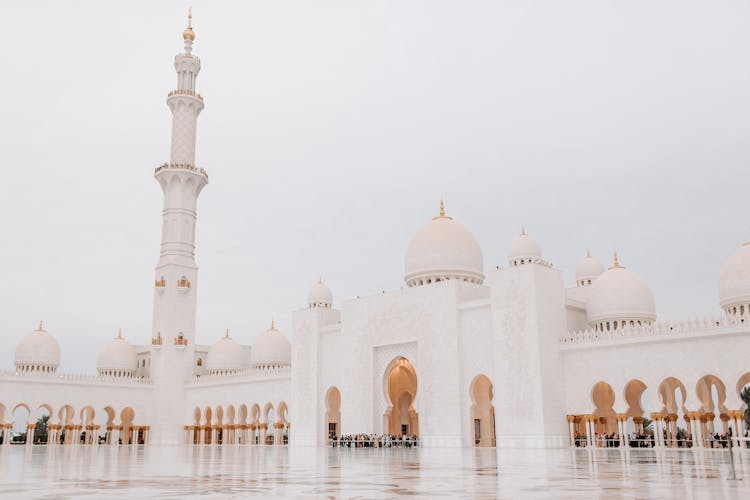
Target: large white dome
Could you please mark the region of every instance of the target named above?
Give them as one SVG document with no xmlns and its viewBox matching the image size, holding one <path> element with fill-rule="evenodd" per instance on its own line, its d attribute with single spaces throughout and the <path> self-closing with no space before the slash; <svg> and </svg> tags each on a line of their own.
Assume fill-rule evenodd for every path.
<svg viewBox="0 0 750 500">
<path fill-rule="evenodd" d="M 245 352 L 242 346 L 233 340 L 229 335 L 228 329 L 226 335 L 210 347 L 207 353 L 206 368 L 210 373 L 236 371 L 245 367 Z"/>
<path fill-rule="evenodd" d="M 456 279 L 468 281 L 475 283 L 482 283 L 484 279 L 483 268 L 483 258 L 481 249 L 472 234 L 461 224 L 445 215 L 442 202 L 440 215 L 434 218 L 414 235 L 408 247 L 405 258 L 405 282 L 410 286 L 421 285 L 448 279 Z"/>
<path fill-rule="evenodd" d="M 137 367 L 137 354 L 136 349 L 123 338 L 120 330 L 117 337 L 113 338 L 101 352 L 97 355 L 97 370 L 102 375 L 129 376 L 133 375 Z"/>
<path fill-rule="evenodd" d="M 541 247 L 536 239 L 526 233 L 524 228 L 522 228 L 521 234 L 512 241 L 508 253 L 509 261 L 511 266 L 530 263 L 541 259 L 542 255 Z"/>
<path fill-rule="evenodd" d="M 588 321 L 592 326 L 603 329 L 634 325 L 651 324 L 656 318 L 656 310 L 653 294 L 643 279 L 624 267 L 620 266 L 615 253 L 615 264 L 602 274 L 594 282 L 586 306 Z"/>
<path fill-rule="evenodd" d="M 329 287 L 323 283 L 322 278 L 310 289 L 308 296 L 308 306 L 311 308 L 319 307 L 326 308 L 332 307 L 333 299 L 332 293 Z"/>
<path fill-rule="evenodd" d="M 587 286 L 592 284 L 594 280 L 604 272 L 604 267 L 588 253 L 587 254 L 580 263 L 576 266 L 576 282 L 577 286 Z"/>
<path fill-rule="evenodd" d="M 253 366 L 261 368 L 281 366 L 289 366 L 291 363 L 291 344 L 275 327 L 272 321 L 271 328 L 258 337 L 253 345 L 251 352 L 251 361 Z"/>
<path fill-rule="evenodd" d="M 750 305 L 750 243 L 746 243 L 728 257 L 722 266 L 719 274 L 718 287 L 720 306 L 726 311 L 730 313 L 735 313 L 743 311 L 746 313 L 750 312 L 747 307 Z"/>
<path fill-rule="evenodd" d="M 58 342 L 44 329 L 41 321 L 38 329 L 28 334 L 21 339 L 17 345 L 14 356 L 16 369 L 20 371 L 35 371 L 54 372 L 58 368 L 60 361 L 60 350 Z"/>
</svg>

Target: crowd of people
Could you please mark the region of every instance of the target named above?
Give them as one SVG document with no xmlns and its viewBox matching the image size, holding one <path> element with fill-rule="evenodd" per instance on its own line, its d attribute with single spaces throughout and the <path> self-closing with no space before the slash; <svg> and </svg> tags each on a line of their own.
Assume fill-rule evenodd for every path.
<svg viewBox="0 0 750 500">
<path fill-rule="evenodd" d="M 397 436 L 385 434 L 384 435 L 374 434 L 355 434 L 353 435 L 332 436 L 330 440 L 332 448 L 340 447 L 355 448 L 379 448 L 402 447 L 410 448 L 418 446 L 418 437 L 414 435 L 407 435 Z"/>
<path fill-rule="evenodd" d="M 648 433 L 633 433 L 626 436 L 628 445 L 632 448 L 651 448 L 655 446 L 654 434 Z M 620 436 L 616 433 L 610 434 L 595 434 L 593 445 L 600 448 L 616 447 L 620 447 Z M 729 436 L 725 433 L 708 434 L 708 448 L 727 448 L 729 445 Z M 588 446 L 587 437 L 578 433 L 574 433 L 574 442 L 576 447 L 584 447 Z M 676 446 L 689 448 L 693 447 L 692 437 L 688 435 L 685 438 L 676 440 Z M 743 438 L 734 446 L 746 447 L 750 448 L 750 439 L 747 438 L 750 434 L 747 430 Z M 668 437 L 665 431 L 664 436 L 665 443 Z"/>
</svg>

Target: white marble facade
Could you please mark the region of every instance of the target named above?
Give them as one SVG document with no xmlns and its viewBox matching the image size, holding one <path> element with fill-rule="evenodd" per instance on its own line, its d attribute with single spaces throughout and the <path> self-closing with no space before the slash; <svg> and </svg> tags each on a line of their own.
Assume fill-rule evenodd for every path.
<svg viewBox="0 0 750 500">
<path fill-rule="evenodd" d="M 572 433 L 633 432 L 643 416 L 668 429 L 678 417 L 698 444 L 716 425 L 738 429 L 744 404 L 738 394 L 750 380 L 746 353 L 750 351 L 750 246 L 742 246 L 727 261 L 719 279 L 721 316 L 658 324 L 654 299 L 645 281 L 615 259 L 609 270 L 587 255 L 576 268 L 576 286 L 566 288 L 561 271 L 545 261 L 539 243 L 524 231 L 509 246 L 507 265 L 486 272 L 482 252 L 471 233 L 441 207 L 407 245 L 403 289 L 334 303 L 332 291 L 321 281 L 310 289 L 306 307 L 292 312 L 293 328 L 288 339 L 272 325 L 252 346 L 241 346 L 227 334 L 210 346 L 196 344 L 195 318 L 198 269 L 194 258 L 197 199 L 209 175 L 195 164 L 196 123 L 204 101 L 195 88 L 201 61 L 191 52 L 195 35 L 190 25 L 184 32 L 185 48 L 175 59 L 179 85 L 166 99 L 173 114 L 171 159 L 154 172 L 164 194 L 162 245 L 155 275 L 153 330 L 144 345 L 133 345 L 119 335 L 99 354 L 96 376 L 59 374 L 60 349 L 53 335 L 41 326 L 18 341 L 15 368 L 0 373 L 0 420 L 7 445 L 17 408 L 27 410 L 29 433 L 39 414 L 50 413 L 50 438 L 76 444 L 103 436 L 107 442 L 286 444 L 301 446 L 325 446 L 329 434 L 384 433 L 417 435 L 424 447 L 569 447 Z"/>
</svg>

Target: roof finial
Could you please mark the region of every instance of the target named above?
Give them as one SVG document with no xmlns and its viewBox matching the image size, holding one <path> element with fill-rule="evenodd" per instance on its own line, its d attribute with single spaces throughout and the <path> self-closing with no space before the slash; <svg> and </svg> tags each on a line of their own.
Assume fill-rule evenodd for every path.
<svg viewBox="0 0 750 500">
<path fill-rule="evenodd" d="M 122 329 L 120 328 L 118 328 L 118 333 L 117 337 L 118 339 L 122 339 Z"/>
<path fill-rule="evenodd" d="M 619 262 L 618 253 L 616 250 L 614 253 L 613 266 L 611 267 L 615 268 L 619 268 L 621 267 Z"/>
<path fill-rule="evenodd" d="M 186 51 L 190 49 L 189 45 L 195 40 L 195 34 L 192 28 L 192 7 L 190 7 L 188 17 L 188 24 L 187 28 L 183 31 L 183 38 L 186 42 Z"/>
<path fill-rule="evenodd" d="M 225 337 L 223 338 L 230 338 L 229 335 L 229 327 L 226 328 Z"/>
<path fill-rule="evenodd" d="M 273 318 L 271 324 L 271 330 L 276 330 L 275 326 L 275 322 Z"/>
<path fill-rule="evenodd" d="M 322 275 L 319 275 L 319 282 L 317 283 L 322 284 L 323 284 Z"/>
<path fill-rule="evenodd" d="M 521 235 L 522 236 L 526 236 L 525 226 L 522 226 Z"/>
<path fill-rule="evenodd" d="M 441 197 L 440 203 L 439 216 L 441 217 L 445 217 L 444 201 Z"/>
<path fill-rule="evenodd" d="M 587 249 L 587 253 L 586 256 L 587 258 L 591 258 L 591 254 L 590 249 Z"/>
<path fill-rule="evenodd" d="M 36 330 L 43 333 L 45 331 L 43 327 L 43 322 L 44 321 L 40 320 L 38 329 Z"/>
</svg>

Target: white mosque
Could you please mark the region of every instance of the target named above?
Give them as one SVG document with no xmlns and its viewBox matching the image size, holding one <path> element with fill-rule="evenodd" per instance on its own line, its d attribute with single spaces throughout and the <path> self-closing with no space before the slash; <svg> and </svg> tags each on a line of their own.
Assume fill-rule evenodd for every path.
<svg viewBox="0 0 750 500">
<path fill-rule="evenodd" d="M 591 447 L 602 433 L 630 434 L 641 431 L 644 417 L 654 420 L 656 447 L 675 447 L 678 428 L 684 428 L 695 447 L 707 446 L 709 433 L 744 430 L 741 391 L 750 381 L 750 243 L 740 247 L 725 262 L 717 279 L 721 316 L 659 323 L 653 296 L 645 281 L 616 258 L 607 269 L 588 254 L 576 267 L 576 285 L 566 288 L 562 272 L 544 259 L 540 244 L 523 230 L 510 244 L 507 263 L 485 272 L 484 254 L 469 230 L 441 210 L 407 243 L 403 289 L 334 303 L 332 291 L 321 281 L 312 286 L 305 307 L 292 312 L 293 327 L 287 336 L 272 325 L 252 346 L 239 345 L 228 333 L 210 346 L 200 344 L 195 329 L 198 270 L 194 257 L 197 200 L 209 177 L 195 162 L 196 121 L 205 104 L 195 85 L 202 63 L 191 51 L 196 36 L 189 23 L 183 34 L 185 50 L 174 58 L 178 86 L 166 98 L 173 117 L 171 160 L 154 171 L 164 194 L 162 242 L 154 279 L 153 328 L 146 344 L 133 344 L 119 334 L 104 347 L 97 359 L 97 376 L 58 373 L 61 352 L 57 339 L 41 325 L 17 341 L 14 369 L 0 372 L 0 440 L 10 445 L 19 426 L 27 428 L 26 444 L 33 445 L 36 419 L 49 415 L 47 443 L 74 446 L 104 442 L 112 444 L 215 444 L 322 446 L 334 435 L 365 433 L 417 435 L 423 447 L 570 447 L 576 434 Z"/>
</svg>

